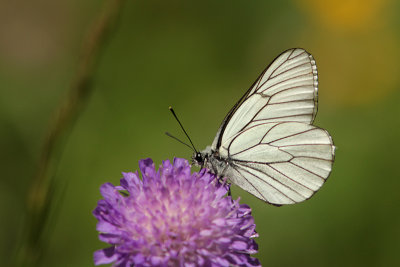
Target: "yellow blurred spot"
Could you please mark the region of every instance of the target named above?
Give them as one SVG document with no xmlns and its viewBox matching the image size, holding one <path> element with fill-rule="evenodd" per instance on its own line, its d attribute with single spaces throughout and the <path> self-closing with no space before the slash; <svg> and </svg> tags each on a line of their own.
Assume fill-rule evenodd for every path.
<svg viewBox="0 0 400 267">
<path fill-rule="evenodd" d="M 298 0 L 300 6 L 310 11 L 317 17 L 319 21 L 325 24 L 325 25 L 334 29 L 355 30 L 367 29 L 370 27 L 375 27 L 377 23 L 381 25 L 382 21 L 378 18 L 381 16 L 383 10 L 387 7 L 389 0 L 369 0 L 365 1 L 361 0 L 329 0 L 325 1 L 313 0 Z"/>
<path fill-rule="evenodd" d="M 328 101 L 337 104 L 356 105 L 376 102 L 388 95 L 399 86 L 400 80 L 398 73 L 400 66 L 399 38 L 396 25 L 392 24 L 392 18 L 397 14 L 390 8 L 391 0 L 372 0 L 368 1 L 354 0 L 319 1 L 315 0 L 298 0 L 297 2 L 308 19 L 308 24 L 299 35 L 299 46 L 306 47 L 316 60 L 319 72 L 320 90 L 319 95 Z"/>
</svg>

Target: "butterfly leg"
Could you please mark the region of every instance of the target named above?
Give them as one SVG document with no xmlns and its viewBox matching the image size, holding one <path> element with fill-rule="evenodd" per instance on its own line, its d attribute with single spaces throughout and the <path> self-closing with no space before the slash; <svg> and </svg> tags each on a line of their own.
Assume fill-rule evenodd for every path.
<svg viewBox="0 0 400 267">
<path fill-rule="evenodd" d="M 205 175 L 206 171 L 206 169 L 202 167 L 201 168 L 199 172 L 197 173 L 202 176 L 200 177 L 203 177 Z"/>
<path fill-rule="evenodd" d="M 232 205 L 234 202 L 232 195 L 231 189 L 230 185 L 228 191 L 227 195 L 231 200 Z"/>
</svg>

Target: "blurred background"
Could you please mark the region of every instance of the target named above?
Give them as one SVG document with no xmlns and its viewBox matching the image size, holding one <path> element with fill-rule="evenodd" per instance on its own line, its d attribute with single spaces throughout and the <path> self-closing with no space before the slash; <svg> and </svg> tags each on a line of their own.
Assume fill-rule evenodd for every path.
<svg viewBox="0 0 400 267">
<path fill-rule="evenodd" d="M 319 71 L 319 111 L 315 124 L 328 130 L 333 137 L 337 150 L 333 171 L 327 183 L 312 199 L 300 204 L 279 208 L 265 204 L 237 188 L 233 187 L 233 195 L 252 207 L 257 226 L 259 250 L 257 256 L 264 266 L 394 266 L 399 263 L 400 237 L 400 176 L 398 172 L 400 127 L 400 2 L 393 0 L 355 0 L 233 1 L 131 0 L 124 5 L 118 26 L 104 49 L 95 75 L 93 92 L 70 133 L 56 171 L 55 180 L 63 193 L 62 201 L 54 206 L 56 218 L 46 242 L 48 246 L 41 266 L 93 266 L 92 253 L 108 245 L 97 240 L 96 221 L 91 213 L 100 197 L 99 186 L 106 182 L 119 183 L 122 171 L 138 170 L 138 159 L 151 157 L 158 166 L 162 160 L 177 157 L 191 158 L 191 150 L 164 135 L 165 130 L 185 140 L 180 129 L 168 110 L 168 106 L 173 106 L 197 147 L 201 149 L 210 144 L 224 116 L 267 65 L 281 52 L 291 47 L 302 47 L 314 55 Z M 54 112 L 66 96 L 77 71 L 82 40 L 105 1 L 52 0 L 0 0 L 0 137 L 1 147 L 0 214 L 1 257 L 7 260 L 14 251 L 23 226 L 26 197 L 38 163 L 46 133 Z"/>
</svg>

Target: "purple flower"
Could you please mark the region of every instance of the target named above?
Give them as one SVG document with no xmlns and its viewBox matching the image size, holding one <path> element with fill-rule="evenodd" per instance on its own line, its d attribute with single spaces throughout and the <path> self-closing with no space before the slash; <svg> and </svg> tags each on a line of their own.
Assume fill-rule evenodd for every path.
<svg viewBox="0 0 400 267">
<path fill-rule="evenodd" d="M 110 183 L 103 184 L 100 190 L 103 197 L 99 202 L 93 213 L 98 221 L 99 240 L 109 243 L 111 247 L 96 251 L 94 255 L 94 261 L 96 265 L 112 263 L 116 266 L 210 266 L 260 266 L 259 261 L 249 255 L 256 253 L 258 248 L 253 238 L 258 236 L 255 230 L 255 224 L 249 207 L 225 196 L 230 186 L 220 184 L 214 175 L 204 170 L 192 174 L 188 160 L 175 158 L 172 165 L 169 160 L 164 161 L 157 172 L 152 159 L 138 161 L 143 178 L 139 178 L 138 172 L 124 173 L 119 186 L 114 186 Z"/>
</svg>

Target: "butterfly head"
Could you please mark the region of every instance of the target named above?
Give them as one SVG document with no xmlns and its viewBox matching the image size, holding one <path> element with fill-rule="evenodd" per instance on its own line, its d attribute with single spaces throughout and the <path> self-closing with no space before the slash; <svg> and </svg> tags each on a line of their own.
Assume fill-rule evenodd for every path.
<svg viewBox="0 0 400 267">
<path fill-rule="evenodd" d="M 210 154 L 211 156 L 212 151 L 210 146 L 207 146 L 206 149 L 205 149 L 201 151 L 196 151 L 192 156 L 192 164 L 202 167 L 204 167 L 207 165 Z"/>
</svg>

